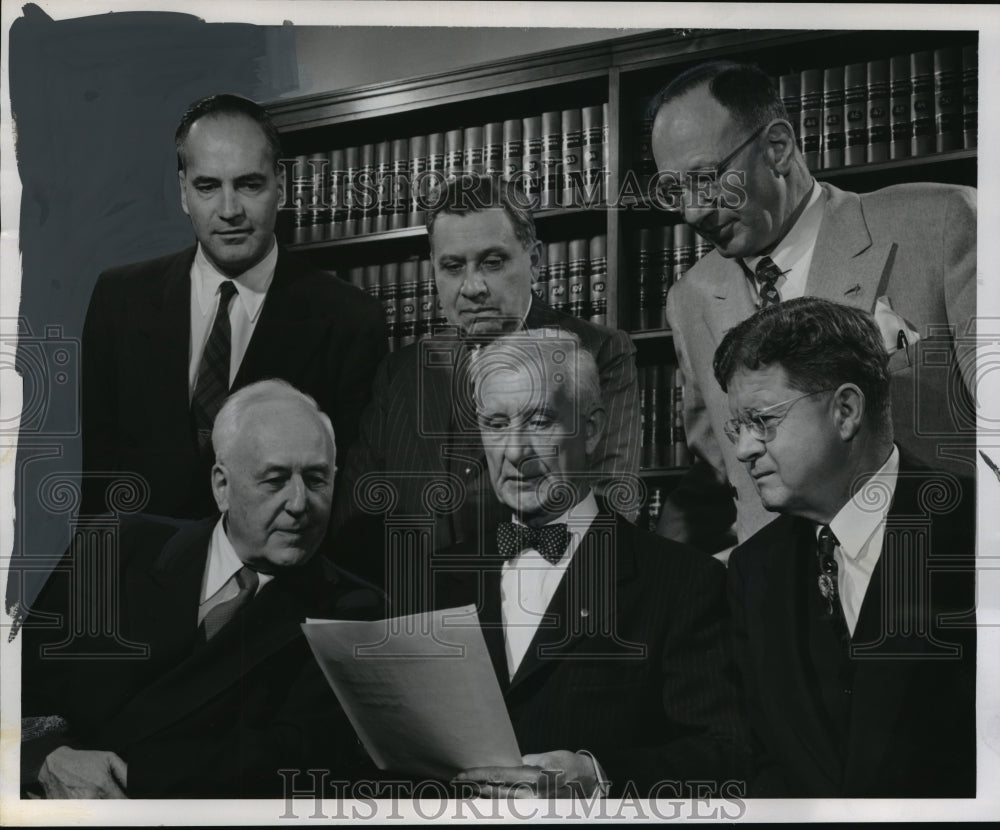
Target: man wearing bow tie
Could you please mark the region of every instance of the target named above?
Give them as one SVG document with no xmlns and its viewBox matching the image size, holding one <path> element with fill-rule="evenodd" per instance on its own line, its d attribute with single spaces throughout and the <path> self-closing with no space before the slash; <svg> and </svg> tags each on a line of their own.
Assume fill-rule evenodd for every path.
<svg viewBox="0 0 1000 830">
<path fill-rule="evenodd" d="M 683 376 L 686 437 L 696 459 L 692 471 L 669 493 L 661 513 L 659 533 L 714 551 L 732 544 L 726 533 L 735 502 L 735 539 L 742 543 L 771 519 L 721 428 L 728 416 L 726 397 L 713 378 L 712 357 L 724 334 L 759 308 L 805 296 L 821 297 L 873 312 L 890 356 L 891 388 L 897 442 L 926 463 L 971 476 L 974 447 L 974 348 L 962 343 L 976 314 L 976 189 L 942 184 L 910 183 L 858 195 L 815 180 L 797 143 L 795 131 L 772 79 L 755 66 L 717 62 L 696 66 L 679 75 L 656 97 L 652 141 L 663 207 L 673 210 L 716 248 L 686 273 L 668 294 L 668 317 Z"/>
<path fill-rule="evenodd" d="M 607 419 L 594 358 L 569 333 L 532 330 L 504 336 L 482 350 L 471 367 L 475 404 L 494 493 L 510 512 L 509 519 L 488 530 L 481 540 L 453 547 L 430 558 L 438 608 L 474 602 L 524 760 L 523 767 L 466 770 L 458 780 L 478 782 L 484 795 L 498 795 L 512 788 L 536 795 L 592 794 L 601 788 L 617 795 L 666 796 L 690 780 L 721 783 L 740 777 L 740 729 L 727 672 L 722 566 L 686 547 L 640 530 L 609 509 L 593 494 L 591 458 L 604 433 Z"/>
<path fill-rule="evenodd" d="M 952 474 L 923 467 L 893 442 L 888 360 L 876 322 L 865 311 L 814 298 L 800 298 L 763 310 L 733 329 L 721 343 L 715 358 L 716 378 L 728 395 L 731 416 L 725 432 L 767 510 L 782 514 L 734 551 L 728 564 L 735 659 L 740 669 L 754 752 L 751 797 L 973 797 L 976 787 L 974 513 L 970 485 Z"/>
<path fill-rule="evenodd" d="M 633 491 L 639 458 L 638 392 L 634 345 L 627 334 L 552 309 L 532 294 L 532 280 L 538 276 L 542 245 L 538 240 L 528 198 L 515 184 L 496 177 L 466 175 L 450 180 L 428 211 L 427 228 L 437 293 L 449 325 L 388 356 L 381 364 L 373 385 L 373 398 L 361 420 L 360 438 L 347 457 L 332 523 L 345 543 L 337 547 L 346 568 L 378 582 L 384 578 L 383 550 L 398 546 L 436 550 L 477 535 L 498 509 L 486 478 L 486 465 L 468 387 L 468 363 L 478 348 L 501 334 L 528 328 L 552 327 L 575 334 L 596 360 L 609 426 L 593 452 L 593 462 L 604 482 L 625 482 L 616 492 Z"/>
</svg>

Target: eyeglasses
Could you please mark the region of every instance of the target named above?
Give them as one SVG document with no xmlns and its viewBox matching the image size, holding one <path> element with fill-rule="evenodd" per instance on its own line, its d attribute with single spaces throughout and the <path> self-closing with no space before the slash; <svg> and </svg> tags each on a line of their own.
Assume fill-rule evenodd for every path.
<svg viewBox="0 0 1000 830">
<path fill-rule="evenodd" d="M 765 443 L 774 439 L 779 426 L 797 402 L 809 397 L 834 390 L 823 389 L 801 395 L 764 408 L 759 410 L 750 410 L 739 417 L 726 421 L 723 428 L 725 433 L 733 444 L 738 444 L 741 428 L 745 426 L 753 439 Z M 787 410 L 778 415 L 772 415 L 768 413 L 786 406 Z"/>
<path fill-rule="evenodd" d="M 657 187 L 657 191 L 659 206 L 669 211 L 678 212 L 690 207 L 715 207 L 719 197 L 719 181 L 739 154 L 756 139 L 769 126 L 770 122 L 760 126 L 717 165 L 711 169 L 692 171 L 683 174 L 672 172 L 662 172 L 658 175 L 668 182 Z M 679 177 L 684 183 L 678 182 Z"/>
</svg>

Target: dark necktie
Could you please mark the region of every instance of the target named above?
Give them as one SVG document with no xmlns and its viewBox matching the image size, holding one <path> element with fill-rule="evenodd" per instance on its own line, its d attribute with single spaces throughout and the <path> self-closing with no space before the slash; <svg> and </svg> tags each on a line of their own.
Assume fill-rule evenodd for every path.
<svg viewBox="0 0 1000 830">
<path fill-rule="evenodd" d="M 500 554 L 506 559 L 513 559 L 525 549 L 532 548 L 536 550 L 551 564 L 557 564 L 564 554 L 569 540 L 567 525 L 563 523 L 546 525 L 540 528 L 533 528 L 511 522 L 501 522 L 498 527 L 498 545 Z"/>
<path fill-rule="evenodd" d="M 192 400 L 191 409 L 197 436 L 199 451 L 206 453 L 210 447 L 213 423 L 218 412 L 229 393 L 229 380 L 231 345 L 231 330 L 229 316 L 229 305 L 236 291 L 235 283 L 228 279 L 219 286 L 220 299 L 217 313 L 202 356 Z"/>
<path fill-rule="evenodd" d="M 245 605 L 255 594 L 259 580 L 257 572 L 245 565 L 234 575 L 240 590 L 236 596 L 213 607 L 206 615 L 203 621 L 206 640 L 209 640 L 233 618 L 239 609 Z"/>
<path fill-rule="evenodd" d="M 776 283 L 783 273 L 777 266 L 770 257 L 764 255 L 758 263 L 755 270 L 755 276 L 758 286 L 758 291 L 761 301 L 761 308 L 779 304 L 781 300 Z"/>
<path fill-rule="evenodd" d="M 818 578 L 819 590 L 827 605 L 827 613 L 830 618 L 841 612 L 838 585 L 838 568 L 834 554 L 835 549 L 839 542 L 828 525 L 824 525 L 819 532 L 817 543 L 817 554 L 820 574 Z"/>
</svg>

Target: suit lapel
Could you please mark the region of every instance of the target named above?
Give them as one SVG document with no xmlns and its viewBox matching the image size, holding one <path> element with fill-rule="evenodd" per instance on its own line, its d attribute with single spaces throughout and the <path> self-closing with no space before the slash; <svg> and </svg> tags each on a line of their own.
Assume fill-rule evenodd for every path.
<svg viewBox="0 0 1000 830">
<path fill-rule="evenodd" d="M 805 664 L 804 645 L 799 641 L 806 629 L 805 592 L 812 587 L 806 574 L 808 560 L 816 549 L 813 525 L 803 520 L 781 517 L 776 522 L 781 522 L 782 538 L 769 540 L 771 551 L 766 561 L 767 570 L 762 608 L 764 648 L 760 650 L 761 675 L 769 679 L 769 689 L 773 699 L 765 704 L 774 711 L 802 748 L 796 757 L 811 757 L 819 774 L 830 781 L 830 792 L 839 789 L 841 776 L 839 756 L 826 729 L 815 692 L 806 681 L 809 671 Z"/>
<path fill-rule="evenodd" d="M 155 396 L 156 405 L 148 409 L 152 433 L 157 435 L 164 446 L 188 447 L 193 454 L 195 450 L 189 407 L 189 363 L 191 322 L 190 271 L 196 248 L 191 248 L 175 256 L 164 273 L 163 291 L 155 298 L 148 325 L 143 327 L 141 335 L 147 342 L 143 359 L 148 379 L 161 390 Z"/>
<path fill-rule="evenodd" d="M 864 217 L 860 198 L 857 194 L 845 192 L 823 183 L 828 198 L 815 247 L 805 290 L 806 296 L 815 296 L 870 311 L 874 310 L 876 298 L 884 293 L 894 260 L 896 244 L 890 241 L 873 242 Z"/>
<path fill-rule="evenodd" d="M 756 307 L 747 278 L 739 262 L 735 260 L 724 258 L 715 251 L 707 255 L 717 257 L 719 261 L 715 268 L 710 270 L 702 277 L 708 281 L 706 288 L 713 299 L 709 307 L 710 313 L 705 316 L 705 322 L 712 334 L 713 342 L 717 346 L 728 331 L 755 313 Z"/>
<path fill-rule="evenodd" d="M 621 536 L 627 530 L 613 514 L 602 512 L 595 519 L 581 541 L 560 583 L 510 684 L 512 693 L 530 678 L 571 653 L 578 655 L 582 639 L 592 640 L 598 656 L 610 656 L 607 649 L 616 645 L 601 638 L 601 633 L 617 631 L 615 618 L 622 595 L 622 585 L 634 576 L 633 546 Z M 623 644 L 617 644 L 619 653 Z"/>
<path fill-rule="evenodd" d="M 261 310 L 259 319 L 233 383 L 234 390 L 260 379 L 272 377 L 283 377 L 301 387 L 301 373 L 309 368 L 309 356 L 317 353 L 318 342 L 326 333 L 328 326 L 327 319 L 322 315 L 314 314 L 306 293 L 298 288 L 307 275 L 299 264 L 280 247 L 274 277 Z M 300 376 L 287 377 L 291 368 L 300 371 Z"/>
<path fill-rule="evenodd" d="M 899 585 L 901 577 L 915 567 L 926 573 L 919 542 L 915 537 L 920 532 L 918 516 L 924 513 L 917 503 L 916 492 L 920 480 L 908 475 L 907 462 L 902 460 L 893 503 L 888 514 L 882 550 L 865 595 L 852 641 L 855 664 L 852 716 L 845 770 L 845 786 L 848 792 L 856 790 L 876 775 L 889 748 L 901 709 L 899 704 L 916 666 L 915 658 L 922 650 L 917 632 L 901 632 L 908 643 L 904 653 L 899 655 L 899 637 L 886 640 L 887 624 L 895 629 L 902 621 L 899 607 L 892 609 L 884 607 L 887 600 L 916 602 Z M 910 627 L 919 628 L 917 621 L 909 620 Z"/>
<path fill-rule="evenodd" d="M 202 707 L 299 634 L 299 627 L 308 598 L 328 584 L 323 581 L 318 560 L 288 578 L 279 577 L 265 586 L 241 615 L 207 643 L 202 643 L 197 627 L 197 615 L 202 577 L 214 520 L 208 520 L 197 525 L 194 531 L 168 543 L 151 573 L 159 590 L 150 592 L 144 614 L 165 639 L 186 648 L 186 656 L 137 696 L 138 706 L 126 708 L 110 727 L 123 743 L 133 743 L 166 727 Z"/>
</svg>

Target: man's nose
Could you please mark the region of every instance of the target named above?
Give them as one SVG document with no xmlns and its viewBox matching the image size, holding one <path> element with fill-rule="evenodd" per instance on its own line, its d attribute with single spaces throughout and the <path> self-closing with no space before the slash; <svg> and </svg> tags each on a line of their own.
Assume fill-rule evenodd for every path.
<svg viewBox="0 0 1000 830">
<path fill-rule="evenodd" d="M 305 511 L 307 501 L 305 484 L 303 480 L 300 476 L 293 476 L 289 481 L 286 494 L 285 511 L 292 515 L 299 515 Z"/>
<path fill-rule="evenodd" d="M 486 283 L 479 271 L 475 269 L 470 269 L 463 280 L 460 290 L 463 296 L 470 297 L 477 297 L 486 294 L 488 290 Z"/>
<path fill-rule="evenodd" d="M 227 186 L 222 187 L 222 198 L 219 213 L 222 218 L 229 220 L 238 218 L 242 216 L 244 212 L 243 204 L 239 194 L 235 188 Z"/>
<path fill-rule="evenodd" d="M 764 442 L 754 437 L 746 426 L 740 425 L 738 439 L 736 445 L 736 454 L 738 459 L 742 462 L 746 463 L 756 459 L 762 455 L 765 449 Z"/>
</svg>

